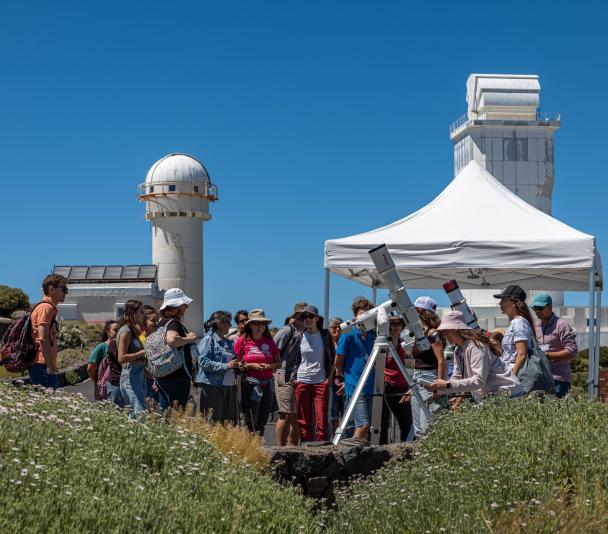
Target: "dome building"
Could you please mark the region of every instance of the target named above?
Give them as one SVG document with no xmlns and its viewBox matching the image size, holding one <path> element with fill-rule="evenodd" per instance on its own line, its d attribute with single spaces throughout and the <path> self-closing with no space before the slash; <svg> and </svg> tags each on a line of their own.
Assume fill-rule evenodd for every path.
<svg viewBox="0 0 608 534">
<path fill-rule="evenodd" d="M 185 324 L 192 331 L 202 334 L 204 318 L 203 287 L 204 274 L 203 261 L 203 227 L 202 222 L 211 220 L 209 209 L 209 203 L 217 200 L 217 188 L 211 181 L 205 166 L 197 159 L 189 155 L 177 153 L 165 156 L 152 165 L 146 176 L 145 182 L 139 186 L 138 200 L 145 202 L 145 219 L 151 221 L 152 241 L 152 262 L 158 269 L 157 279 L 160 290 L 166 290 L 172 287 L 179 287 L 194 300 L 185 318 Z"/>
</svg>

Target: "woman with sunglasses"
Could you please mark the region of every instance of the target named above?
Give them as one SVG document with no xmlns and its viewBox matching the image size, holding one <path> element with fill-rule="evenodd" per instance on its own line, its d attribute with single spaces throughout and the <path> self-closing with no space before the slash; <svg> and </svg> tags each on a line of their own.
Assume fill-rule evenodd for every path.
<svg viewBox="0 0 608 534">
<path fill-rule="evenodd" d="M 510 322 L 502 341 L 502 360 L 513 372 L 516 376 L 526 360 L 528 354 L 528 350 L 531 349 L 536 341 L 531 313 L 525 301 L 527 296 L 524 290 L 519 285 L 509 285 L 502 293 L 494 295 L 494 298 L 500 299 L 499 304 L 501 311 L 508 317 Z"/>
<path fill-rule="evenodd" d="M 388 432 L 391 412 L 398 422 L 401 442 L 406 442 L 412 425 L 412 413 L 410 399 L 409 385 L 391 354 L 386 357 L 384 380 L 384 396 L 381 417 L 380 445 L 388 444 Z M 405 352 L 401 344 L 401 334 L 406 325 L 402 317 L 390 317 L 389 326 L 390 337 L 395 351 L 405 367 Z"/>
<path fill-rule="evenodd" d="M 254 309 L 249 313 L 247 322 L 244 327 L 244 334 L 235 341 L 234 349 L 246 379 L 242 380 L 242 408 L 246 424 L 249 430 L 263 436 L 273 399 L 274 389 L 273 372 L 281 367 L 280 352 L 271 335 L 268 326 L 272 321 L 265 317 L 263 309 Z"/>
<path fill-rule="evenodd" d="M 433 298 L 426 296 L 416 298 L 415 307 L 425 334 L 430 342 L 430 348 L 421 352 L 416 345 L 413 346 L 412 353 L 415 368 L 413 376 L 415 380 L 421 379 L 432 382 L 439 378 L 447 379 L 447 367 L 444 353 L 445 344 L 435 331 L 441 322 L 436 312 L 437 304 Z M 416 397 L 412 397 L 411 404 L 414 430 L 416 438 L 428 428 L 429 422 Z M 424 402 L 429 401 L 432 396 L 430 392 L 421 389 L 420 394 Z"/>
<path fill-rule="evenodd" d="M 299 316 L 305 327 L 294 362 L 290 381 L 294 384 L 297 415 L 301 442 L 312 441 L 326 441 L 328 437 L 328 420 L 329 386 L 333 379 L 335 354 L 334 344 L 328 330 L 322 329 L 322 320 L 315 306 L 307 305 L 303 309 Z M 313 412 L 315 425 L 313 435 Z"/>
<path fill-rule="evenodd" d="M 244 334 L 244 327 L 248 319 L 248 311 L 242 309 L 235 312 L 234 321 L 237 326 L 229 331 L 228 339 L 234 342 L 236 339 Z"/>
</svg>

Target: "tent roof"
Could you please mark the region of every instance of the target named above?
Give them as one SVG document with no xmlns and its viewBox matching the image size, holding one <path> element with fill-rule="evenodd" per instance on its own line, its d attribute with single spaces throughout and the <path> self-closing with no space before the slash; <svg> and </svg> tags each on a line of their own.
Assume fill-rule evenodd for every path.
<svg viewBox="0 0 608 534">
<path fill-rule="evenodd" d="M 367 250 L 386 243 L 405 285 L 415 288 L 440 288 L 445 281 L 455 277 L 461 288 L 500 288 L 515 282 L 528 289 L 563 290 L 588 290 L 590 270 L 596 257 L 596 284 L 601 284 L 601 262 L 595 246 L 595 238 L 568 226 L 528 204 L 500 183 L 477 162 L 471 161 L 431 203 L 405 218 L 381 228 L 353 236 L 325 241 L 325 267 L 338 274 L 371 286 L 384 287 Z"/>
</svg>

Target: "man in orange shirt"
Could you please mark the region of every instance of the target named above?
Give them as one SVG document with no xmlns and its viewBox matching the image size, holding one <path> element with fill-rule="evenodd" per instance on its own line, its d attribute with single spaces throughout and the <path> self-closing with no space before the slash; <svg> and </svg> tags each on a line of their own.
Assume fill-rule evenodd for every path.
<svg viewBox="0 0 608 534">
<path fill-rule="evenodd" d="M 43 281 L 42 288 L 44 296 L 42 301 L 36 305 L 31 315 L 32 338 L 36 347 L 36 357 L 35 362 L 29 370 L 29 376 L 32 385 L 40 385 L 46 388 L 58 388 L 57 361 L 57 336 L 58 324 L 56 320 L 57 316 L 57 304 L 63 302 L 68 291 L 66 278 L 56 274 L 50 274 Z"/>
</svg>

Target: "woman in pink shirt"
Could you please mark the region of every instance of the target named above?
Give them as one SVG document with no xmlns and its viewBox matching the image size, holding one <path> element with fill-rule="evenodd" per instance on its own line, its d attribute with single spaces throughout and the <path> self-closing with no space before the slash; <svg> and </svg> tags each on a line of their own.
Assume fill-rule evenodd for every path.
<svg viewBox="0 0 608 534">
<path fill-rule="evenodd" d="M 242 381 L 242 407 L 246 424 L 249 430 L 263 436 L 265 427 L 272 404 L 274 388 L 273 372 L 281 367 L 280 352 L 273 340 L 268 328 L 271 320 L 266 318 L 262 309 L 254 309 L 249 313 L 247 322 L 244 329 L 244 334 L 237 339 L 234 346 L 235 353 L 240 362 L 244 377 Z"/>
</svg>

